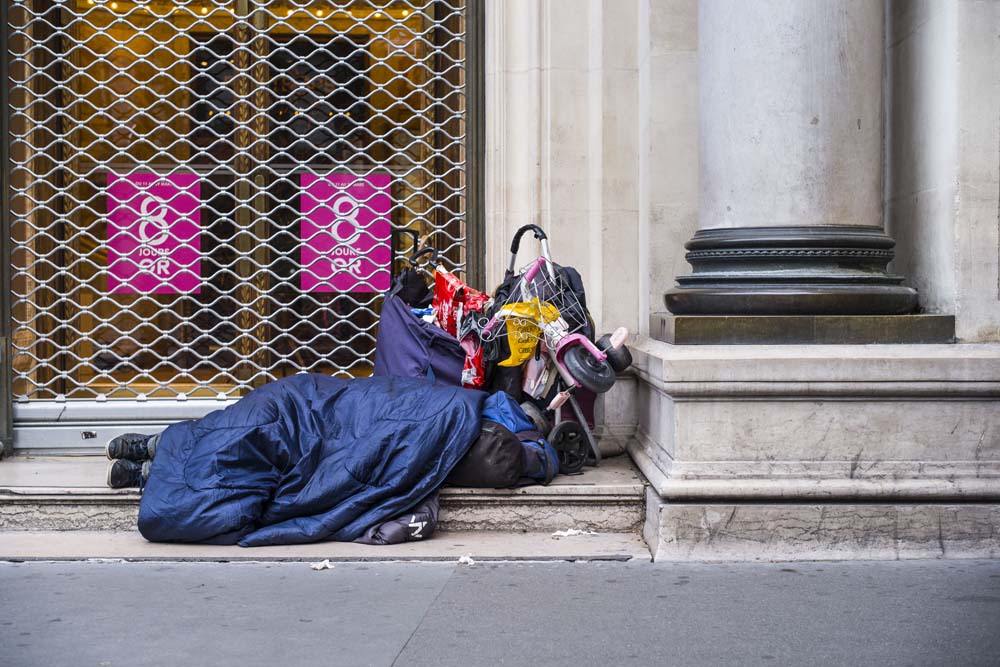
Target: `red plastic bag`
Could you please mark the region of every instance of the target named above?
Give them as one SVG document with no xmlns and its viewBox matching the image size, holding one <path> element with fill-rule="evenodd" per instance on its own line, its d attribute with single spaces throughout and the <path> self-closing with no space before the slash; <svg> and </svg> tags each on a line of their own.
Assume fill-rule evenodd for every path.
<svg viewBox="0 0 1000 667">
<path fill-rule="evenodd" d="M 435 272 L 434 295 L 432 305 L 435 310 L 437 326 L 458 339 L 466 353 L 466 357 L 462 375 L 463 386 L 470 388 L 481 388 L 485 382 L 485 374 L 481 344 L 478 329 L 484 306 L 490 300 L 489 296 L 468 286 L 453 274 L 440 267 Z"/>
</svg>

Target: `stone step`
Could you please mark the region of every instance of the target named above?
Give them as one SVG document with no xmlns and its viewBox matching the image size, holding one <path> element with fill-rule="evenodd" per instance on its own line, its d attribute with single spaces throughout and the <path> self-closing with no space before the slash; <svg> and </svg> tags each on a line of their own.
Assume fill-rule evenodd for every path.
<svg viewBox="0 0 1000 667">
<path fill-rule="evenodd" d="M 571 528 L 610 533 L 639 533 L 644 517 L 644 483 L 628 457 L 621 456 L 603 461 L 601 465 L 576 476 L 558 476 L 550 486 L 532 486 L 515 489 L 478 489 L 447 487 L 441 490 L 440 529 L 446 531 L 552 532 Z M 140 495 L 136 489 L 112 490 L 104 485 L 108 460 L 97 456 L 16 456 L 0 462 L 0 531 L 129 531 L 135 529 Z"/>
<path fill-rule="evenodd" d="M 81 531 L 0 531 L 0 561 L 63 560 L 187 561 L 209 562 L 264 561 L 424 561 L 455 561 L 468 556 L 472 561 L 521 560 L 609 561 L 650 560 L 650 551 L 636 533 L 602 533 L 567 536 L 555 536 L 548 532 L 514 533 L 478 530 L 437 532 L 428 540 L 383 546 L 336 542 L 247 548 L 215 545 L 149 543 L 136 531 Z"/>
</svg>

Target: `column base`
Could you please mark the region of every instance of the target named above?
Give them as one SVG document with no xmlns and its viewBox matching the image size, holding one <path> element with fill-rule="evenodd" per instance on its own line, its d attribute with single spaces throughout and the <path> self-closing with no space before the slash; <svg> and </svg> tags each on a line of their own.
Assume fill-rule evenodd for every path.
<svg viewBox="0 0 1000 667">
<path fill-rule="evenodd" d="M 918 303 L 915 289 L 903 286 L 865 286 L 857 285 L 813 287 L 808 285 L 776 286 L 760 283 L 750 286 L 706 287 L 677 287 L 665 293 L 665 304 L 670 311 L 677 314 L 723 315 L 730 314 L 761 315 L 875 315 L 882 314 L 891 315 L 912 313 Z"/>
<path fill-rule="evenodd" d="M 917 307 L 917 292 L 901 284 L 903 277 L 888 274 L 886 267 L 893 257 L 894 241 L 877 227 L 855 226 L 777 227 L 700 229 L 687 244 L 686 258 L 693 268 L 693 273 L 677 278 L 678 286 L 664 294 L 666 308 L 675 315 L 887 315 L 912 313 Z"/>
<path fill-rule="evenodd" d="M 950 315 L 809 315 L 787 316 L 757 315 L 750 316 L 704 315 L 675 315 L 660 312 L 650 315 L 650 338 L 675 345 L 820 344 L 924 344 L 955 342 L 955 317 Z"/>
</svg>

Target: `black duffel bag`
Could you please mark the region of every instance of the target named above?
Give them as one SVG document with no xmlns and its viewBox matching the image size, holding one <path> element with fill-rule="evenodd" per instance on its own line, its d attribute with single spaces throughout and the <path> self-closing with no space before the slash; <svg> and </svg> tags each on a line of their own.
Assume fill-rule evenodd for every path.
<svg viewBox="0 0 1000 667">
<path fill-rule="evenodd" d="M 525 462 L 522 444 L 516 435 L 500 424 L 490 421 L 484 421 L 480 435 L 473 443 L 469 451 L 459 462 L 446 479 L 446 483 L 458 486 L 482 488 L 505 488 L 515 486 L 524 473 Z"/>
</svg>

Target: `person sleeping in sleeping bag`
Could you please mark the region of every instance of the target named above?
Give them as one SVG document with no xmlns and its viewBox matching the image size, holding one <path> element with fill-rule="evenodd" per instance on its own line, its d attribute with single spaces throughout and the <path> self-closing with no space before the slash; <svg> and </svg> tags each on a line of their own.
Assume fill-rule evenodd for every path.
<svg viewBox="0 0 1000 667">
<path fill-rule="evenodd" d="M 433 532 L 438 510 L 436 492 L 481 436 L 485 437 L 482 419 L 502 424 L 508 438 L 531 423 L 518 405 L 502 392 L 489 397 L 482 392 L 415 379 L 391 377 L 345 379 L 316 374 L 299 374 L 259 387 L 231 405 L 198 419 L 176 423 L 157 435 L 125 434 L 107 443 L 109 487 L 142 486 L 138 531 L 149 541 L 236 544 L 244 546 L 303 543 L 327 540 L 385 543 L 425 538 Z M 547 483 L 559 465 L 547 441 L 539 450 Z"/>
</svg>

